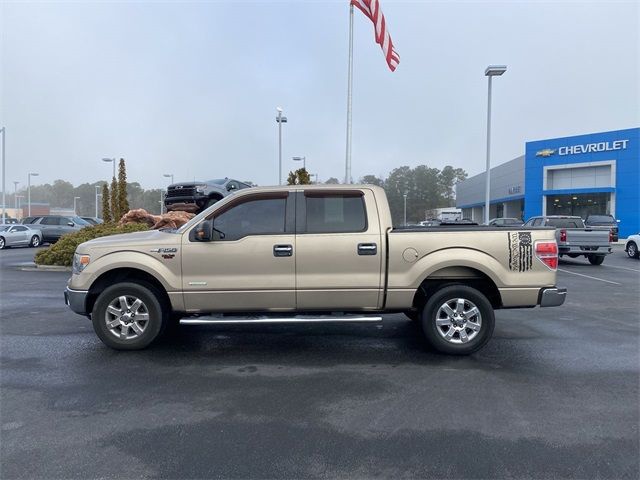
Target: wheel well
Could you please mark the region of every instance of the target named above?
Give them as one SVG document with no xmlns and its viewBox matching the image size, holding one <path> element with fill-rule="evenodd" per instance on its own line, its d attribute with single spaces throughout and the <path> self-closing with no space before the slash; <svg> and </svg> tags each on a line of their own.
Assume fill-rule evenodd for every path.
<svg viewBox="0 0 640 480">
<path fill-rule="evenodd" d="M 452 269 L 443 269 L 436 272 L 424 280 L 414 295 L 413 304 L 413 309 L 417 311 L 421 311 L 429 298 L 438 290 L 446 285 L 459 284 L 471 287 L 479 291 L 485 295 L 494 309 L 501 308 L 502 304 L 500 293 L 493 280 L 481 271 L 467 267 Z M 451 274 L 455 272 L 455 277 Z"/>
<path fill-rule="evenodd" d="M 103 273 L 91 286 L 89 290 L 86 302 L 86 306 L 87 312 L 91 312 L 97 298 L 104 289 L 114 284 L 124 282 L 131 282 L 149 285 L 157 291 L 160 296 L 159 301 L 168 308 L 170 308 L 170 301 L 167 293 L 163 285 L 152 275 L 144 271 L 133 268 L 119 268 Z"/>
<path fill-rule="evenodd" d="M 218 193 L 212 193 L 210 194 L 209 194 L 208 198 L 211 199 L 222 200 L 220 199 L 224 198 L 222 194 Z"/>
</svg>

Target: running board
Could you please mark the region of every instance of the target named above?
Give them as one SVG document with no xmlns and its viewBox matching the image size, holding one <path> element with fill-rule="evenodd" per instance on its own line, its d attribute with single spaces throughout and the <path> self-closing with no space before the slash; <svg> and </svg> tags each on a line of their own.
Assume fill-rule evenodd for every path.
<svg viewBox="0 0 640 480">
<path fill-rule="evenodd" d="M 254 316 L 241 316 L 233 317 L 221 315 L 213 315 L 211 316 L 202 316 L 195 318 L 184 318 L 180 320 L 180 325 L 203 325 L 246 324 L 293 324 L 316 323 L 379 323 L 383 320 L 381 316 L 366 316 L 344 315 L 335 316 L 331 315 L 301 315 L 290 317 Z"/>
</svg>

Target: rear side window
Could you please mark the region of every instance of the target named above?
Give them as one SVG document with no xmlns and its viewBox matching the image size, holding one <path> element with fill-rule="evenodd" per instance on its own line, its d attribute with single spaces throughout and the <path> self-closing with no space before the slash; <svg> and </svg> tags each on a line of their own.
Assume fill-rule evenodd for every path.
<svg viewBox="0 0 640 480">
<path fill-rule="evenodd" d="M 306 233 L 336 233 L 359 232 L 365 231 L 367 227 L 366 214 L 363 197 L 361 196 L 332 194 L 330 195 L 316 195 L 305 197 L 306 203 Z"/>
<path fill-rule="evenodd" d="M 43 221 L 39 222 L 43 225 L 59 225 L 59 217 L 46 217 L 41 220 Z"/>
</svg>

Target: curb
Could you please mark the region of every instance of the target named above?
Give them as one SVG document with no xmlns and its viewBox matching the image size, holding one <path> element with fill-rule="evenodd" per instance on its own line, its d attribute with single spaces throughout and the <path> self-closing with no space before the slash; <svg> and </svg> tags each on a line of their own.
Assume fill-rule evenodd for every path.
<svg viewBox="0 0 640 480">
<path fill-rule="evenodd" d="M 64 266 L 46 265 L 37 265 L 33 263 L 28 263 L 24 264 L 20 264 L 17 266 L 19 270 L 26 271 L 42 271 L 63 272 L 69 272 L 72 270 L 71 267 Z"/>
</svg>

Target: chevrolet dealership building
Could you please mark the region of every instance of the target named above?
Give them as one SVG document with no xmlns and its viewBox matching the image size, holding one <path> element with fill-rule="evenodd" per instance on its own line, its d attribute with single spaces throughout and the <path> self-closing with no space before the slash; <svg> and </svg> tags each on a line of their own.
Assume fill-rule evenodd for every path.
<svg viewBox="0 0 640 480">
<path fill-rule="evenodd" d="M 625 238 L 640 231 L 640 128 L 615 131 L 527 142 L 524 155 L 491 169 L 490 206 L 490 217 L 517 217 L 525 220 L 535 215 L 577 215 L 584 218 L 589 214 L 612 214 L 619 220 L 620 237 Z M 458 184 L 456 205 L 463 210 L 463 216 L 479 223 L 483 222 L 485 195 L 485 174 L 481 173 Z"/>
</svg>

